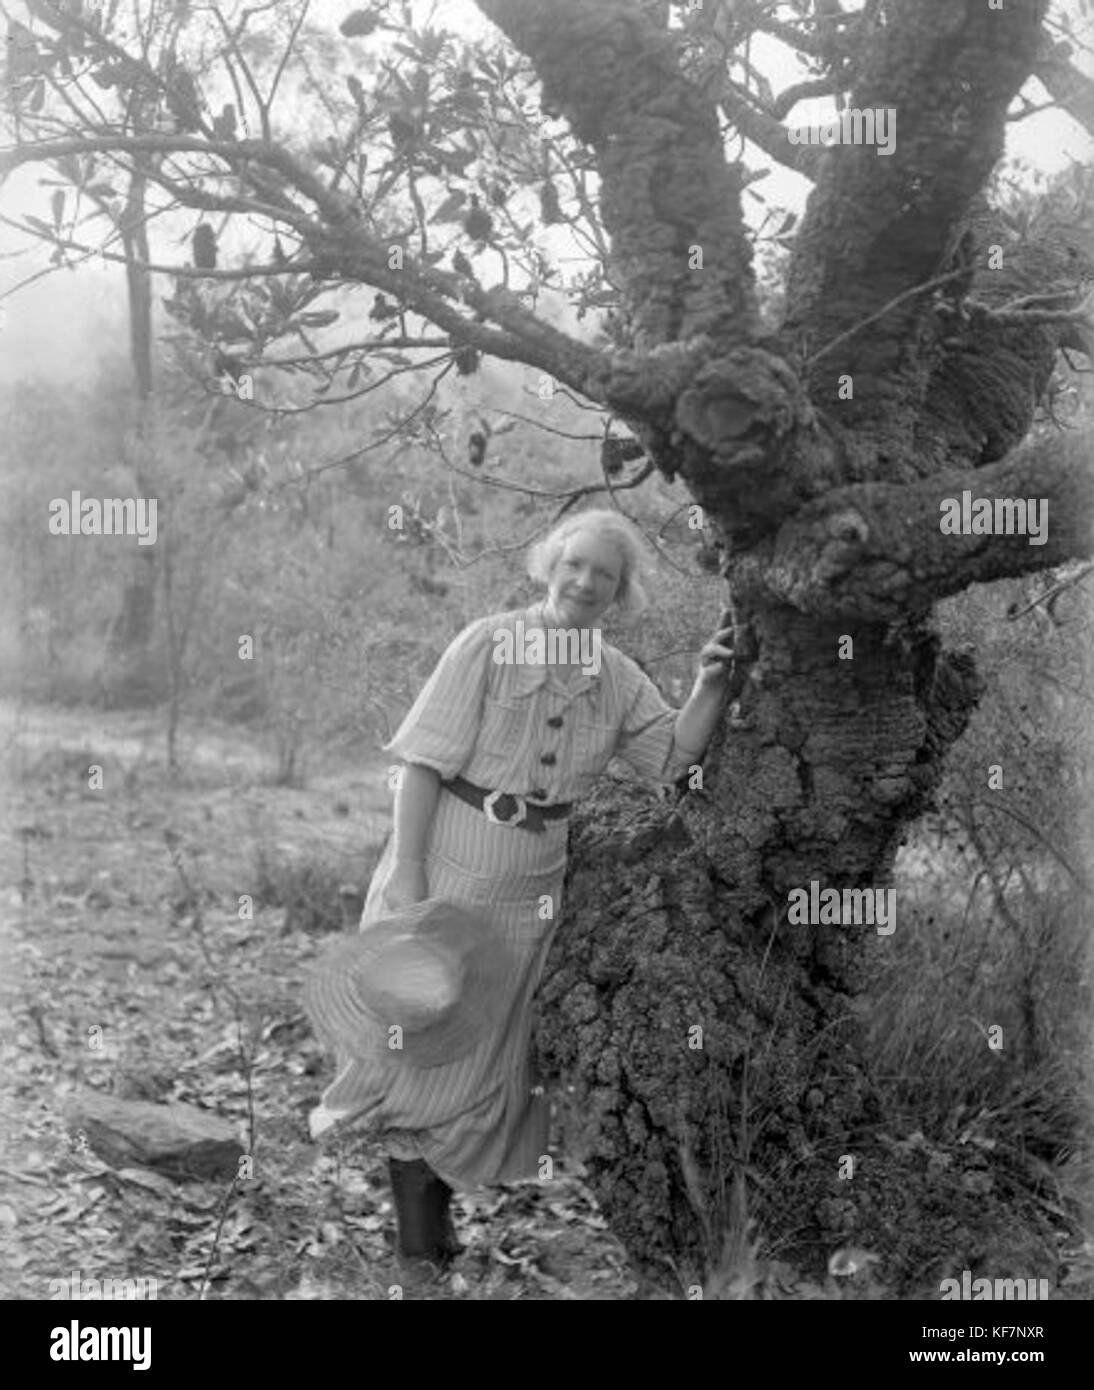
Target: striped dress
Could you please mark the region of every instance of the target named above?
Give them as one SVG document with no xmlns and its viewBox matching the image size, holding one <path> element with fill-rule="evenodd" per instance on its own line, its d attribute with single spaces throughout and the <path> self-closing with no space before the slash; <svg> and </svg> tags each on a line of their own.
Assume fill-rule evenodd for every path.
<svg viewBox="0 0 1094 1390">
<path fill-rule="evenodd" d="M 428 841 L 425 868 L 429 894 L 479 911 L 484 929 L 506 943 L 513 963 L 497 1027 L 470 1054 L 440 1066 L 413 1069 L 397 1051 L 377 1062 L 338 1058 L 338 1073 L 313 1116 L 313 1134 L 338 1120 L 349 1120 L 380 1138 L 395 1158 L 423 1158 L 451 1186 L 458 1189 L 536 1178 L 547 1155 L 548 1105 L 530 1064 L 531 1005 L 561 909 L 567 838 L 566 820 L 549 820 L 542 834 L 496 823 L 442 787 Z M 447 779 L 459 774 L 478 786 L 515 793 L 544 805 L 579 798 L 616 755 L 651 781 L 672 780 L 682 769 L 673 742 L 676 714 L 635 662 L 603 642 L 598 672 L 588 667 L 568 684 L 553 666 L 499 660 L 503 630 L 514 634 L 509 654 L 524 652 L 520 637 L 544 622 L 543 604 L 474 621 L 452 641 L 386 750 L 402 762 L 426 765 Z M 389 840 L 371 881 L 360 926 L 364 932 L 382 915 L 382 897 L 393 866 L 393 838 Z"/>
</svg>

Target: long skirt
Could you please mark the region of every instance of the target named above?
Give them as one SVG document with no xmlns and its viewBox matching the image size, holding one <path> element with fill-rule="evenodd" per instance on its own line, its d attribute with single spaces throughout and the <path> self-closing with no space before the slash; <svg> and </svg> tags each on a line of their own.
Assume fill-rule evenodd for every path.
<svg viewBox="0 0 1094 1390">
<path fill-rule="evenodd" d="M 481 912 L 482 929 L 504 942 L 514 965 L 503 985 L 505 996 L 496 1026 L 464 1057 L 438 1066 L 415 1069 L 398 1054 L 368 1062 L 339 1056 L 337 1076 L 322 1097 L 321 1108 L 334 1118 L 345 1119 L 379 1139 L 394 1158 L 422 1158 L 452 1187 L 461 1189 L 546 1176 L 548 1104 L 536 1078 L 530 1056 L 532 997 L 541 977 L 560 909 L 566 854 L 566 821 L 549 821 L 542 833 L 493 824 L 483 813 L 442 789 L 431 829 L 425 865 L 429 895 Z M 372 877 L 360 925 L 362 932 L 383 915 L 381 900 L 394 864 L 391 838 Z"/>
</svg>

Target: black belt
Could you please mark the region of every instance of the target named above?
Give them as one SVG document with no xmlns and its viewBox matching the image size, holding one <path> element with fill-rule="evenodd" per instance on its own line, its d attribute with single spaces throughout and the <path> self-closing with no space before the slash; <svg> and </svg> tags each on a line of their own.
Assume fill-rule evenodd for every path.
<svg viewBox="0 0 1094 1390">
<path fill-rule="evenodd" d="M 483 811 L 487 819 L 497 824 L 520 827 L 536 833 L 544 831 L 546 821 L 564 818 L 571 813 L 573 803 L 557 803 L 550 805 L 532 804 L 519 795 L 480 788 L 458 776 L 442 783 L 444 787 L 465 802 Z"/>
</svg>

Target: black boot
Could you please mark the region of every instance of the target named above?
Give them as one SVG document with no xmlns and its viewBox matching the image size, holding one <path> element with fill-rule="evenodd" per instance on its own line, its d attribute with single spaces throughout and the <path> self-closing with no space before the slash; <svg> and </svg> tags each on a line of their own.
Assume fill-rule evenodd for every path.
<svg viewBox="0 0 1094 1390">
<path fill-rule="evenodd" d="M 435 1185 L 439 1180 L 423 1160 L 403 1160 L 389 1158 L 389 1170 L 398 1226 L 398 1245 L 402 1255 L 424 1258 L 443 1264 L 448 1258 L 443 1220 Z"/>
<path fill-rule="evenodd" d="M 437 1228 L 442 1248 L 446 1256 L 450 1259 L 461 1253 L 463 1248 L 458 1239 L 450 1209 L 452 1189 L 441 1179 L 434 1174 L 432 1183 L 431 1198 L 435 1208 Z"/>
</svg>

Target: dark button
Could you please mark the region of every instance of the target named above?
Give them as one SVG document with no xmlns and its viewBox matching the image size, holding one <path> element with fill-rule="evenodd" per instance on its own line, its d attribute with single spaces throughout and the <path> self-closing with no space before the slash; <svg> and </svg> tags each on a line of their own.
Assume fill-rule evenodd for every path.
<svg viewBox="0 0 1094 1390">
<path fill-rule="evenodd" d="M 552 728 L 561 728 L 563 724 L 563 718 L 560 716 L 552 716 L 546 720 L 548 726 Z"/>
<path fill-rule="evenodd" d="M 548 794 L 545 789 L 535 789 L 528 793 L 528 799 L 542 800 L 546 798 Z"/>
<path fill-rule="evenodd" d="M 556 757 L 554 753 L 545 753 L 540 757 L 540 762 L 545 765 L 550 766 L 556 764 Z"/>
</svg>

